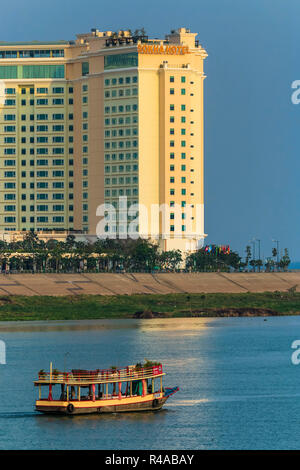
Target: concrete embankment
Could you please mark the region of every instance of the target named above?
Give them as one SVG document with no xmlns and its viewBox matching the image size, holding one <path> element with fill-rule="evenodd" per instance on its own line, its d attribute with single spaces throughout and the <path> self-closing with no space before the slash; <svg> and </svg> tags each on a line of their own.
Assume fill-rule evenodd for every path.
<svg viewBox="0 0 300 470">
<path fill-rule="evenodd" d="M 0 295 L 4 296 L 11 295 L 32 296 L 37 295 L 55 296 L 84 295 L 103 295 L 107 296 L 141 294 L 202 293 L 232 293 L 288 291 L 290 289 L 300 292 L 300 272 L 290 272 L 286 273 L 159 273 L 155 274 L 141 273 L 127 273 L 123 274 L 105 273 L 63 274 L 0 274 Z"/>
</svg>

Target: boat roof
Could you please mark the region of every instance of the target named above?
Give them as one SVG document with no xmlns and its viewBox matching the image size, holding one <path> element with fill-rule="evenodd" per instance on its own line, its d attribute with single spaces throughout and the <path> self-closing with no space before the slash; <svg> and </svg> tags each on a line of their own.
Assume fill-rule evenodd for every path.
<svg viewBox="0 0 300 470">
<path fill-rule="evenodd" d="M 157 378 L 165 375 L 160 364 L 156 366 L 146 367 L 129 366 L 121 369 L 102 369 L 90 370 L 74 369 L 70 372 L 58 372 L 56 371 L 39 373 L 39 379 L 34 381 L 35 385 L 64 384 L 69 385 L 76 385 L 83 386 L 95 384 L 103 384 L 117 382 L 127 382 L 146 379 Z"/>
</svg>

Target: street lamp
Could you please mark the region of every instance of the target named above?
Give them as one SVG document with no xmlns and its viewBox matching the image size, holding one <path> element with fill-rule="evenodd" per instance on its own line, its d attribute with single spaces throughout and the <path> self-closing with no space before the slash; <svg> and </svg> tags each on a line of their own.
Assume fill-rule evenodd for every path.
<svg viewBox="0 0 300 470">
<path fill-rule="evenodd" d="M 253 246 L 253 255 L 252 257 L 254 262 L 255 260 L 255 240 L 253 237 L 253 239 L 248 242 L 251 243 Z M 255 273 L 255 264 L 253 264 L 253 269 Z"/>
<path fill-rule="evenodd" d="M 258 249 L 259 253 L 258 256 L 259 262 L 261 259 L 260 244 L 261 240 L 259 239 L 253 238 L 255 239 L 253 240 L 258 242 Z M 259 265 L 259 273 L 260 271 L 260 263 Z"/>
</svg>

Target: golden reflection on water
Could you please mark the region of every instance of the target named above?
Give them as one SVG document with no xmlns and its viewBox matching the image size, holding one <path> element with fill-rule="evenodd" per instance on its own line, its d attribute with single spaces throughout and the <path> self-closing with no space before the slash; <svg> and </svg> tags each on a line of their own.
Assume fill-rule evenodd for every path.
<svg viewBox="0 0 300 470">
<path fill-rule="evenodd" d="M 217 319 L 213 318 L 172 318 L 170 319 L 119 319 L 87 320 L 39 321 L 28 321 L 0 322 L 0 332 L 46 332 L 99 330 L 120 329 L 130 329 L 134 328 L 138 329 L 142 332 L 153 331 L 159 331 L 164 330 L 164 332 L 171 331 L 184 331 L 186 335 L 192 336 L 199 334 L 199 330 L 208 328 Z"/>
</svg>

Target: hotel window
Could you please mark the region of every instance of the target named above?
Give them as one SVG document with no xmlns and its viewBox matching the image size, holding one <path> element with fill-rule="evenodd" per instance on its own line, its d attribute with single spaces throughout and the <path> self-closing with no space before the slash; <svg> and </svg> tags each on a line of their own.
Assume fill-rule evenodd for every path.
<svg viewBox="0 0 300 470">
<path fill-rule="evenodd" d="M 170 191 L 170 195 L 175 195 L 175 189 L 171 188 Z"/>
<path fill-rule="evenodd" d="M 37 132 L 48 132 L 48 126 L 46 125 L 38 125 L 37 128 Z"/>
<path fill-rule="evenodd" d="M 37 166 L 48 166 L 48 160 L 46 159 L 38 159 L 37 162 Z"/>
<path fill-rule="evenodd" d="M 186 183 L 186 177 L 181 177 L 181 183 Z"/>
<path fill-rule="evenodd" d="M 181 111 L 185 111 L 186 109 L 186 107 L 183 103 L 181 106 Z"/>
<path fill-rule="evenodd" d="M 4 143 L 11 144 L 15 143 L 16 141 L 15 137 L 5 137 L 4 139 Z"/>
<path fill-rule="evenodd" d="M 63 94 L 64 92 L 64 88 L 62 87 L 55 87 L 52 89 L 52 93 L 55 94 Z"/>
<path fill-rule="evenodd" d="M 183 87 L 181 90 L 181 95 L 185 95 L 186 93 L 186 91 Z"/>
<path fill-rule="evenodd" d="M 52 100 L 52 104 L 55 105 L 63 105 L 64 103 L 64 99 L 62 98 L 53 98 Z M 47 103 L 48 105 L 48 101 L 47 99 Z"/>
<path fill-rule="evenodd" d="M 4 200 L 14 200 L 16 199 L 16 195 L 11 193 L 7 194 L 4 195 Z"/>
<path fill-rule="evenodd" d="M 64 205 L 58 204 L 60 205 L 56 204 L 54 205 L 53 206 L 53 211 L 64 211 Z"/>
<path fill-rule="evenodd" d="M 186 189 L 181 189 L 181 193 L 182 195 L 186 195 Z"/>
<path fill-rule="evenodd" d="M 175 109 L 175 105 L 174 104 L 170 104 L 170 111 L 174 111 Z"/>
<path fill-rule="evenodd" d="M 170 147 L 174 147 L 175 146 L 175 142 L 174 141 L 170 141 Z"/>
<path fill-rule="evenodd" d="M 14 211 L 16 210 L 16 206 L 14 205 L 5 205 L 4 207 L 4 211 Z"/>
<path fill-rule="evenodd" d="M 38 99 L 36 100 L 36 104 L 42 106 L 48 105 L 48 99 L 44 99 L 46 98 L 42 99 Z"/>
<path fill-rule="evenodd" d="M 48 94 L 48 88 L 37 88 L 36 93 L 39 94 Z"/>
<path fill-rule="evenodd" d="M 37 148 L 37 154 L 40 155 L 48 154 L 48 148 Z"/>
<path fill-rule="evenodd" d="M 181 171 L 186 171 L 186 165 L 181 165 Z"/>
<path fill-rule="evenodd" d="M 174 123 L 175 121 L 175 117 L 174 116 L 170 116 L 170 123 Z"/>
<path fill-rule="evenodd" d="M 61 147 L 54 147 L 52 150 L 52 154 L 64 154 L 64 149 L 63 147 L 59 148 Z"/>
<path fill-rule="evenodd" d="M 170 134 L 173 135 L 175 134 L 174 128 L 170 128 Z"/>
<path fill-rule="evenodd" d="M 174 76 L 170 76 L 170 82 L 174 82 Z"/>
<path fill-rule="evenodd" d="M 64 141 L 64 136 L 55 136 L 52 138 L 52 142 L 55 143 L 63 143 Z M 47 136 L 46 139 L 48 139 Z"/>
<path fill-rule="evenodd" d="M 185 76 L 181 76 L 181 83 L 185 83 L 186 81 L 186 77 Z"/>
<path fill-rule="evenodd" d="M 186 135 L 186 130 L 185 129 L 181 129 L 181 135 Z"/>
<path fill-rule="evenodd" d="M 53 114 L 52 117 L 53 120 L 63 120 L 64 118 L 64 114 Z"/>
<path fill-rule="evenodd" d="M 88 90 L 88 85 L 87 84 L 83 84 L 82 86 L 82 90 L 83 92 L 87 92 Z"/>
<path fill-rule="evenodd" d="M 185 147 L 186 145 L 186 141 L 181 141 L 181 147 Z"/>
<path fill-rule="evenodd" d="M 173 95 L 175 94 L 175 92 L 174 88 L 170 88 L 170 94 Z"/>
</svg>

